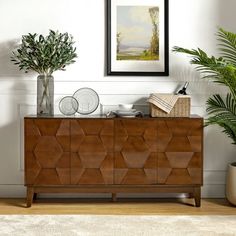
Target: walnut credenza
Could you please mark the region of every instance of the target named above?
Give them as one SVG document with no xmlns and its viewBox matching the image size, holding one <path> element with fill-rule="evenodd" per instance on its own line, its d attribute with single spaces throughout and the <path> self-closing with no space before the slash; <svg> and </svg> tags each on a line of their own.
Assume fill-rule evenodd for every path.
<svg viewBox="0 0 236 236">
<path fill-rule="evenodd" d="M 201 187 L 203 183 L 203 118 L 196 116 L 188 118 L 106 118 L 102 117 L 78 118 L 29 116 L 24 118 L 25 142 L 25 185 L 27 189 L 27 206 L 30 207 L 37 193 L 111 193 L 114 201 L 117 193 L 136 193 L 159 192 L 188 193 L 194 197 L 196 206 L 200 207 L 201 195 Z"/>
</svg>

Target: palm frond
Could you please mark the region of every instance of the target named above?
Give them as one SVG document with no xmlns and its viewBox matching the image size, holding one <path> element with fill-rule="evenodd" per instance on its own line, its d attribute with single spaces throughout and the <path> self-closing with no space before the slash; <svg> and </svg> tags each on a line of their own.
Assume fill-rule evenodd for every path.
<svg viewBox="0 0 236 236">
<path fill-rule="evenodd" d="M 203 74 L 202 78 L 206 79 L 219 84 L 224 85 L 229 88 L 230 92 L 227 96 L 223 98 L 218 94 L 217 94 L 207 100 L 207 111 L 209 115 L 209 118 L 207 118 L 205 124 L 210 125 L 216 124 L 223 128 L 223 132 L 232 139 L 234 144 L 236 144 L 236 34 L 223 30 L 225 29 L 220 28 L 217 34 L 217 38 L 219 42 L 221 57 L 217 58 L 213 56 L 208 56 L 206 52 L 198 48 L 197 50 L 193 49 L 191 50 L 179 47 L 174 47 L 173 51 L 187 54 L 191 56 L 190 63 L 196 66 L 196 70 Z"/>
<path fill-rule="evenodd" d="M 217 125 L 224 129 L 223 130 L 222 132 L 226 134 L 229 138 L 231 138 L 233 142 L 232 144 L 236 144 L 236 126 L 231 124 L 230 122 L 226 121 L 221 121 L 223 120 L 216 118 L 218 117 L 211 117 L 207 119 L 205 123 L 206 126 L 211 125 Z"/>
<path fill-rule="evenodd" d="M 206 120 L 205 124 L 207 125 L 211 125 L 216 124 L 223 128 L 223 132 L 229 137 L 233 140 L 234 144 L 236 144 L 236 101 L 232 95 L 229 92 L 224 100 L 219 94 L 217 94 L 207 100 L 207 111 L 209 115 L 212 115 Z"/>
<path fill-rule="evenodd" d="M 211 80 L 217 83 L 224 84 L 229 87 L 232 92 L 235 96 L 236 98 L 236 69 L 233 65 L 229 64 L 221 57 L 217 58 L 213 56 L 209 57 L 203 50 L 199 49 L 195 50 L 195 49 L 190 50 L 179 47 L 174 47 L 173 50 L 174 52 L 178 52 L 187 54 L 191 56 L 190 63 L 194 65 L 196 65 L 196 70 L 203 74 L 203 78 Z"/>
<path fill-rule="evenodd" d="M 180 47 L 174 47 L 172 51 L 174 52 L 178 52 L 187 54 L 191 56 L 191 58 L 190 63 L 196 65 L 196 69 L 202 73 L 206 74 L 211 73 L 214 75 L 219 75 L 218 68 L 223 67 L 224 67 L 226 63 L 225 62 L 222 57 L 218 58 L 213 57 L 215 56 L 210 57 L 202 50 L 198 48 L 197 50 L 194 49 L 190 50 Z"/>
<path fill-rule="evenodd" d="M 220 48 L 219 49 L 220 52 L 222 56 L 226 61 L 235 66 L 236 66 L 236 34 L 223 30 L 225 29 L 219 28 L 219 30 L 217 34 Z"/>
</svg>

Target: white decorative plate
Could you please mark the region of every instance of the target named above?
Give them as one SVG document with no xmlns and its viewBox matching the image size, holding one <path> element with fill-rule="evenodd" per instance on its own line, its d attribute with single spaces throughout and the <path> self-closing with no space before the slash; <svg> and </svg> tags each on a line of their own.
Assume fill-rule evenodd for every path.
<svg viewBox="0 0 236 236">
<path fill-rule="evenodd" d="M 120 109 L 115 112 L 120 113 L 132 113 L 136 112 L 136 109 L 132 109 L 126 110 Z"/>
<path fill-rule="evenodd" d="M 59 110 L 60 110 L 62 114 L 66 115 L 70 116 L 68 115 L 73 115 L 77 112 L 78 108 L 78 106 L 79 106 L 77 101 L 74 97 L 70 96 L 67 96 L 63 98 L 60 101 L 59 106 Z"/>
<path fill-rule="evenodd" d="M 122 117 L 128 117 L 126 118 L 131 117 L 136 117 L 137 115 L 141 115 L 143 114 L 139 111 L 134 110 L 136 111 L 125 111 L 127 112 L 118 110 L 114 112 L 117 116 Z"/>
<path fill-rule="evenodd" d="M 98 95 L 93 89 L 89 88 L 81 88 L 75 92 L 73 96 L 78 102 L 79 106 L 77 112 L 84 115 L 90 114 L 94 112 L 97 108 L 99 104 L 99 97 Z"/>
</svg>

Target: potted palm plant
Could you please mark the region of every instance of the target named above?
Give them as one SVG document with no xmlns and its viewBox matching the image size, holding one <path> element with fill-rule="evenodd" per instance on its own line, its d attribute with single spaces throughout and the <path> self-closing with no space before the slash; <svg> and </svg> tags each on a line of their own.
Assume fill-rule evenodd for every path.
<svg viewBox="0 0 236 236">
<path fill-rule="evenodd" d="M 65 70 L 65 67 L 70 64 L 75 62 L 75 58 L 77 57 L 76 50 L 74 44 L 73 37 L 67 33 L 61 33 L 50 30 L 49 35 L 46 36 L 34 34 L 22 35 L 22 41 L 19 47 L 13 52 L 13 56 L 11 58 L 15 65 L 18 65 L 20 70 L 24 70 L 27 74 L 28 71 L 33 71 L 38 73 L 37 82 L 37 115 L 53 115 L 54 111 L 54 83 L 53 72 L 60 70 Z"/>
<path fill-rule="evenodd" d="M 223 30 L 225 29 L 220 28 L 217 34 L 217 38 L 219 45 L 220 57 L 208 56 L 207 53 L 200 49 L 192 50 L 187 49 L 179 47 L 174 47 L 173 51 L 187 54 L 191 56 L 190 64 L 196 65 L 196 70 L 202 74 L 204 79 L 209 80 L 215 83 L 226 86 L 229 90 L 226 96 L 221 96 L 220 94 L 216 94 L 209 98 L 207 102 L 207 111 L 209 116 L 204 123 L 207 125 L 219 125 L 227 136 L 232 139 L 232 143 L 236 145 L 236 34 Z M 228 168 L 226 188 L 226 197 L 231 203 L 236 205 L 236 163 L 231 163 Z"/>
</svg>

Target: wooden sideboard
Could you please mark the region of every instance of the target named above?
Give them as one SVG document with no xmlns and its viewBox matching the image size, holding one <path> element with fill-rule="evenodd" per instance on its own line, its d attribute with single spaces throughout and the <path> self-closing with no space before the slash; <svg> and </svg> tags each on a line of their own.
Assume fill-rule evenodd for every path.
<svg viewBox="0 0 236 236">
<path fill-rule="evenodd" d="M 114 201 L 117 193 L 137 193 L 158 192 L 189 193 L 194 197 L 196 206 L 200 207 L 201 187 L 203 183 L 203 118 L 196 116 L 188 118 L 108 118 L 100 117 L 78 118 L 29 116 L 24 118 L 25 142 L 25 185 L 27 189 L 27 206 L 30 207 L 37 193 L 111 193 Z"/>
</svg>

